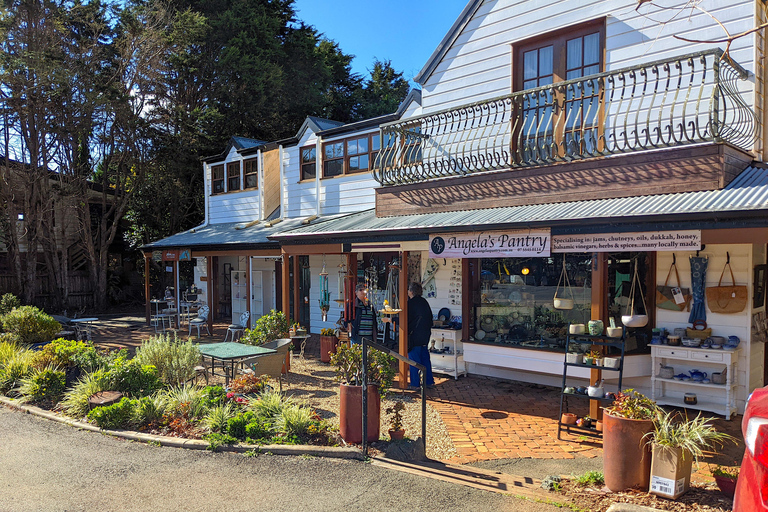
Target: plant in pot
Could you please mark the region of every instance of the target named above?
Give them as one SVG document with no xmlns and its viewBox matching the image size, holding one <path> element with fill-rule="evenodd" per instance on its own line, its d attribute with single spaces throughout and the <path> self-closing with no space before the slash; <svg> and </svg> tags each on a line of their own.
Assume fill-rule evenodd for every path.
<svg viewBox="0 0 768 512">
<path fill-rule="evenodd" d="M 731 468 L 718 465 L 718 466 L 711 470 L 711 472 L 719 489 L 723 495 L 733 498 L 735 493 L 736 485 L 739 475 L 739 467 L 735 467 Z"/>
<path fill-rule="evenodd" d="M 650 448 L 643 437 L 654 429 L 654 421 L 658 407 L 654 401 L 631 389 L 618 393 L 614 402 L 604 409 L 603 424 L 603 462 L 606 487 L 615 493 L 630 488 L 647 489 L 649 484 L 651 460 Z"/>
<path fill-rule="evenodd" d="M 404 439 L 405 430 L 403 429 L 402 418 L 402 412 L 405 408 L 403 401 L 396 401 L 393 405 L 387 408 L 385 412 L 389 415 L 390 421 L 390 428 L 388 432 L 392 441 L 398 441 Z"/>
<path fill-rule="evenodd" d="M 362 443 L 362 345 L 356 344 L 349 346 L 342 344 L 337 347 L 337 352 L 331 356 L 330 363 L 335 367 L 337 379 L 341 382 L 340 391 L 340 410 L 339 415 L 341 436 L 349 443 Z M 367 390 L 368 398 L 367 403 L 368 425 L 367 440 L 370 442 L 378 440 L 380 429 L 380 396 L 384 395 L 393 382 L 395 372 L 394 365 L 394 358 L 375 349 L 368 348 L 367 361 Z"/>
<path fill-rule="evenodd" d="M 335 353 L 338 345 L 338 339 L 335 329 L 327 328 L 321 329 L 320 348 L 320 356 L 321 362 L 329 363 L 331 354 Z"/>
<path fill-rule="evenodd" d="M 651 481 L 650 492 L 668 498 L 675 499 L 684 493 L 689 489 L 693 461 L 698 462 L 698 458 L 704 454 L 704 450 L 715 445 L 720 445 L 727 440 L 734 440 L 731 436 L 717 430 L 712 424 L 713 418 L 704 418 L 700 414 L 690 421 L 678 412 L 665 412 L 658 409 L 654 422 L 655 430 L 645 435 L 648 443 L 652 448 Z"/>
</svg>

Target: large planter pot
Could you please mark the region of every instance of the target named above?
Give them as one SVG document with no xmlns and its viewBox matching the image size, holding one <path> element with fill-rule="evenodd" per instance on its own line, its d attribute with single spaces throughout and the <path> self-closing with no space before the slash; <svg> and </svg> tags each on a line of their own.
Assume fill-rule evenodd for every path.
<svg viewBox="0 0 768 512">
<path fill-rule="evenodd" d="M 320 357 L 321 361 L 325 363 L 329 363 L 331 355 L 336 353 L 336 351 L 338 344 L 338 338 L 335 336 L 320 336 Z"/>
<path fill-rule="evenodd" d="M 737 481 L 731 478 L 720 476 L 714 476 L 717 485 L 722 494 L 730 498 L 734 498 L 736 487 Z"/>
<path fill-rule="evenodd" d="M 340 434 L 347 443 L 362 443 L 362 386 L 350 386 L 343 383 L 340 387 L 340 410 L 339 414 L 340 424 Z M 377 385 L 370 384 L 368 388 L 368 401 L 367 405 L 368 413 L 368 427 L 367 438 L 368 442 L 378 441 L 380 432 L 380 397 Z"/>
<path fill-rule="evenodd" d="M 647 433 L 652 431 L 654 427 L 653 420 L 644 420 L 628 419 L 611 415 L 606 413 L 603 418 L 603 461 L 605 485 L 613 492 L 618 492 L 631 488 L 648 489 L 650 478 L 651 456 L 650 448 L 642 437 Z"/>
</svg>

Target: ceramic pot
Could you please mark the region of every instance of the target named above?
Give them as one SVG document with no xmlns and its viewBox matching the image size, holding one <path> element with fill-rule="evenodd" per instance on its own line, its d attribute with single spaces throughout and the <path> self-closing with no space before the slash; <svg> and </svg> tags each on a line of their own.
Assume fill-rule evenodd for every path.
<svg viewBox="0 0 768 512">
<path fill-rule="evenodd" d="M 403 429 L 394 430 L 389 428 L 388 432 L 392 441 L 399 441 L 403 439 L 404 438 L 405 430 Z"/>
<path fill-rule="evenodd" d="M 599 420 L 597 421 L 596 421 L 594 425 L 595 429 L 599 432 L 602 432 L 603 430 L 603 422 Z"/>
<path fill-rule="evenodd" d="M 563 413 L 561 417 L 561 423 L 568 425 L 575 425 L 577 420 L 577 416 L 575 414 L 571 413 Z"/>
<path fill-rule="evenodd" d="M 621 327 L 607 327 L 606 330 L 608 336 L 611 337 L 617 338 L 622 336 L 623 328 Z"/>
<path fill-rule="evenodd" d="M 553 303 L 555 309 L 564 310 L 572 310 L 574 306 L 574 302 L 573 299 L 568 299 L 555 297 Z"/>
<path fill-rule="evenodd" d="M 331 355 L 336 353 L 336 351 L 338 344 L 338 338 L 335 336 L 320 336 L 320 356 L 321 362 L 329 363 Z"/>
<path fill-rule="evenodd" d="M 648 315 L 622 315 L 622 323 L 626 326 L 635 328 L 642 327 L 646 326 L 649 320 Z"/>
<path fill-rule="evenodd" d="M 576 364 L 581 364 L 582 362 L 582 358 L 583 358 L 582 354 L 568 353 L 566 355 L 566 361 L 567 363 Z"/>
<path fill-rule="evenodd" d="M 714 476 L 716 483 L 722 494 L 730 498 L 733 498 L 735 494 L 737 480 L 732 479 L 727 477 L 719 476 Z"/>
<path fill-rule="evenodd" d="M 629 488 L 648 489 L 650 479 L 651 451 L 643 436 L 654 429 L 654 424 L 652 420 L 641 420 L 624 418 L 605 413 L 603 417 L 603 461 L 605 484 L 612 492 L 619 492 Z"/>
<path fill-rule="evenodd" d="M 339 416 L 340 424 L 339 428 L 342 438 L 348 443 L 362 443 L 362 386 L 350 386 L 343 383 L 340 387 L 340 409 Z M 377 385 L 371 384 L 367 387 L 368 395 L 367 405 L 368 413 L 368 424 L 367 441 L 372 442 L 378 440 L 380 432 L 380 397 Z"/>
<path fill-rule="evenodd" d="M 590 320 L 588 323 L 588 330 L 590 335 L 595 336 L 599 336 L 603 334 L 604 328 L 604 324 L 602 320 Z"/>
<path fill-rule="evenodd" d="M 570 324 L 569 329 L 570 334 L 577 335 L 583 334 L 586 332 L 585 325 L 583 324 Z"/>
</svg>

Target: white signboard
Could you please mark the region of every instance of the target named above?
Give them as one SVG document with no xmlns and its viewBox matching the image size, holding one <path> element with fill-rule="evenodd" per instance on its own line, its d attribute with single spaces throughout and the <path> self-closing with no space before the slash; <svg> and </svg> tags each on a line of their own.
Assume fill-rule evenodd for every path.
<svg viewBox="0 0 768 512">
<path fill-rule="evenodd" d="M 430 258 L 463 258 L 486 257 L 545 257 L 550 255 L 550 230 L 527 230 L 486 231 L 467 233 L 430 235 L 430 241 L 429 254 Z"/>
<path fill-rule="evenodd" d="M 659 251 L 693 251 L 701 249 L 701 230 L 689 230 L 687 231 L 663 231 L 628 233 L 572 235 L 556 235 L 552 237 L 552 253 L 582 253 L 605 252 L 644 251 L 650 252 Z"/>
</svg>

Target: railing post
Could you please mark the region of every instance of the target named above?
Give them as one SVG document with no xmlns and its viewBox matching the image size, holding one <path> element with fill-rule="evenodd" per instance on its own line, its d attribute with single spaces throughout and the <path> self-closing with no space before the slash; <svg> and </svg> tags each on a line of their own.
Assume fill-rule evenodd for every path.
<svg viewBox="0 0 768 512">
<path fill-rule="evenodd" d="M 367 404 L 368 406 L 367 387 L 367 354 L 368 346 L 365 337 L 361 337 L 362 347 L 362 436 L 363 452 L 364 456 L 368 456 L 367 450 L 368 446 L 367 437 L 368 423 Z"/>
</svg>

